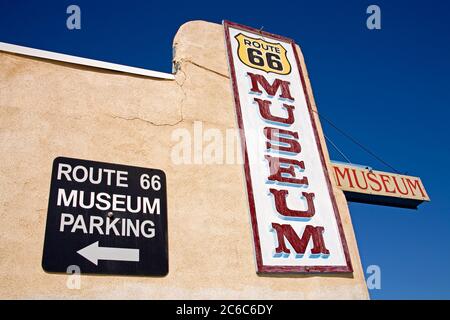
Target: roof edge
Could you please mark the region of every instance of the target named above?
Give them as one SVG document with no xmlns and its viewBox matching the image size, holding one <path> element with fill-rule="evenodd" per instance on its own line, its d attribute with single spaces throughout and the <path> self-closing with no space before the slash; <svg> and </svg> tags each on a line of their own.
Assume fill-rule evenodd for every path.
<svg viewBox="0 0 450 320">
<path fill-rule="evenodd" d="M 172 74 L 134 67 L 118 64 L 85 58 L 43 50 L 1 42 L 0 43 L 0 51 L 2 51 L 19 54 L 35 57 L 58 61 L 104 69 L 117 71 L 132 74 L 155 78 L 172 80 L 176 77 Z"/>
</svg>

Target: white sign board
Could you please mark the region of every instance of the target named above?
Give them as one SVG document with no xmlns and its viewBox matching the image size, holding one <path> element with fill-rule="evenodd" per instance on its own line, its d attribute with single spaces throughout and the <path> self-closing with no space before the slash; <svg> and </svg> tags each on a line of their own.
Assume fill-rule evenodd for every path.
<svg viewBox="0 0 450 320">
<path fill-rule="evenodd" d="M 295 44 L 292 40 L 263 32 L 230 22 L 224 22 L 228 56 L 243 150 L 248 195 L 258 273 L 353 272 L 344 235 L 317 129 L 307 93 Z"/>
</svg>

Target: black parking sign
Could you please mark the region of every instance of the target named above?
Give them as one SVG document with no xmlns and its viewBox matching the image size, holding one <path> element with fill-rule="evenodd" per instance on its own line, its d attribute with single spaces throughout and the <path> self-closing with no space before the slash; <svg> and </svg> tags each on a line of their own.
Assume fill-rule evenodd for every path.
<svg viewBox="0 0 450 320">
<path fill-rule="evenodd" d="M 46 272 L 67 272 L 69 266 L 79 266 L 81 273 L 153 276 L 165 276 L 168 272 L 167 205 L 165 172 L 159 170 L 61 157 L 54 159 L 51 181 L 42 266 Z"/>
</svg>

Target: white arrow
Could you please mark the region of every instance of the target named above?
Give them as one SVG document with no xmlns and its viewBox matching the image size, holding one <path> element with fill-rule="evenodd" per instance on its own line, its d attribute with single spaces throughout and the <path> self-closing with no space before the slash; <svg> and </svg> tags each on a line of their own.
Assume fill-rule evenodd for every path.
<svg viewBox="0 0 450 320">
<path fill-rule="evenodd" d="M 79 254 L 96 265 L 98 265 L 98 260 L 122 261 L 126 261 L 139 262 L 139 249 L 120 248 L 108 247 L 99 247 L 98 241 L 97 241 L 77 251 L 78 255 Z"/>
</svg>

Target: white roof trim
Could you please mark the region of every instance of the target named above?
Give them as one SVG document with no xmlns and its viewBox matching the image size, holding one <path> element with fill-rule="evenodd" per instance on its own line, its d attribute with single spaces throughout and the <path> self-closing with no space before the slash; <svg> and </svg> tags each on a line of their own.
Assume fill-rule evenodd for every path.
<svg viewBox="0 0 450 320">
<path fill-rule="evenodd" d="M 0 42 L 0 51 L 10 52 L 25 55 L 47 59 L 66 62 L 76 64 L 117 71 L 151 77 L 155 78 L 168 79 L 173 80 L 175 75 L 166 73 L 128 66 L 90 59 L 42 50 Z"/>
</svg>

